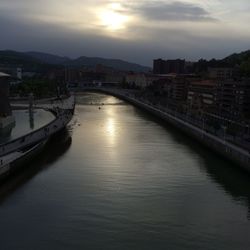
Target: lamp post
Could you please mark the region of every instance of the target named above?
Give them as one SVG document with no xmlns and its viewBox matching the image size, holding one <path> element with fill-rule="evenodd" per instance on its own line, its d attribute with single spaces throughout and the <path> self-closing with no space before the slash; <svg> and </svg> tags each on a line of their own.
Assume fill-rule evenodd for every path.
<svg viewBox="0 0 250 250">
<path fill-rule="evenodd" d="M 246 136 L 248 139 L 249 133 L 249 124 L 247 124 L 245 125 L 246 129 Z"/>
<path fill-rule="evenodd" d="M 226 141 L 226 137 L 225 139 L 226 135 L 226 131 L 227 127 L 224 125 L 220 127 L 224 128 L 223 129 L 223 137 L 224 143 Z"/>
<path fill-rule="evenodd" d="M 203 118 L 202 126 L 203 134 L 205 130 L 205 119 L 203 115 L 203 117 L 202 120 Z"/>
<path fill-rule="evenodd" d="M 189 108 L 187 104 L 186 113 L 186 122 L 188 122 L 188 118 Z"/>
</svg>

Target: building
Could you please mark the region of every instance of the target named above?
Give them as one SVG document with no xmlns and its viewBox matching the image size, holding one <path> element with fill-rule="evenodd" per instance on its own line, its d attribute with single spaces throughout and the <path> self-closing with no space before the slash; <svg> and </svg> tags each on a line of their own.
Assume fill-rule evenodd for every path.
<svg viewBox="0 0 250 250">
<path fill-rule="evenodd" d="M 167 75 L 161 75 L 158 79 L 153 82 L 153 84 L 151 88 L 152 93 L 154 93 L 155 100 L 153 101 L 160 103 L 160 105 L 164 106 L 168 106 L 170 108 L 175 110 L 179 110 L 180 112 L 184 112 L 185 107 L 186 107 L 187 91 L 188 82 L 186 77 L 175 74 L 169 74 Z"/>
<path fill-rule="evenodd" d="M 121 85 L 124 81 L 126 74 L 127 73 L 116 71 L 112 71 L 114 72 L 106 73 L 105 77 L 105 81 L 108 82 L 115 82 L 120 84 Z"/>
<path fill-rule="evenodd" d="M 185 72 L 185 60 L 178 59 L 174 60 L 169 60 L 156 59 L 153 63 L 153 73 L 156 74 L 168 74 L 172 73 L 177 74 L 184 74 Z"/>
<path fill-rule="evenodd" d="M 167 60 L 166 63 L 166 73 L 169 74 L 167 73 L 183 74 L 185 73 L 185 60 L 177 59 L 175 60 Z"/>
<path fill-rule="evenodd" d="M 222 80 L 218 80 L 217 85 L 216 102 L 218 115 L 226 118 L 232 120 L 237 120 L 237 121 L 249 119 L 250 117 L 250 79 L 226 79 Z"/>
<path fill-rule="evenodd" d="M 235 70 L 233 68 L 221 67 L 211 67 L 213 68 L 208 68 L 208 77 L 214 79 L 228 79 L 233 78 L 235 74 Z"/>
<path fill-rule="evenodd" d="M 185 77 L 179 76 L 175 74 L 171 74 L 162 78 L 155 82 L 155 86 L 156 85 L 160 86 L 167 96 L 167 98 L 178 102 L 182 102 L 186 100 L 187 94 L 187 81 Z"/>
<path fill-rule="evenodd" d="M 153 62 L 153 73 L 156 74 L 166 74 L 166 69 L 165 71 L 166 66 L 164 65 L 166 65 L 166 61 L 161 59 L 155 59 Z"/>
<path fill-rule="evenodd" d="M 130 73 L 126 75 L 125 80 L 127 84 L 131 87 L 135 87 L 137 88 L 144 89 L 149 86 L 153 84 L 154 81 L 158 79 L 158 77 L 154 75 L 150 74 L 140 73 Z"/>
<path fill-rule="evenodd" d="M 187 97 L 188 107 L 192 109 L 207 111 L 212 110 L 215 104 L 216 98 L 216 81 L 212 80 L 205 80 L 200 79 L 196 80 L 191 80 L 188 85 L 188 95 Z"/>
<path fill-rule="evenodd" d="M 0 130 L 1 130 L 7 127 L 15 122 L 13 115 L 12 117 L 12 112 L 10 104 L 8 98 L 9 94 L 9 90 L 10 80 L 11 79 L 10 75 L 0 72 Z"/>
</svg>

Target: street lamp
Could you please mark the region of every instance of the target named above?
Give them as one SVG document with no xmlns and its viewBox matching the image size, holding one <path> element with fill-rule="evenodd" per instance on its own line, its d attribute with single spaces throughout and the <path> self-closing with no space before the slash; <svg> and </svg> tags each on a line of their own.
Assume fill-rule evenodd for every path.
<svg viewBox="0 0 250 250">
<path fill-rule="evenodd" d="M 246 127 L 247 137 L 249 136 L 249 125 L 247 124 L 244 126 Z"/>
<path fill-rule="evenodd" d="M 224 125 L 222 126 L 221 126 L 223 130 L 223 139 L 225 143 L 226 131 L 227 127 Z"/>
</svg>

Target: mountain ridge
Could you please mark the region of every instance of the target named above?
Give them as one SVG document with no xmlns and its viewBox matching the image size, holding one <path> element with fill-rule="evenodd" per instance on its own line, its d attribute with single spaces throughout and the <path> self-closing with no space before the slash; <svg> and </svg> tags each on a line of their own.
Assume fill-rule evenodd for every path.
<svg viewBox="0 0 250 250">
<path fill-rule="evenodd" d="M 139 64 L 129 62 L 119 59 L 113 59 L 98 57 L 93 57 L 81 56 L 75 59 L 70 58 L 47 53 L 32 51 L 25 52 L 21 52 L 10 50 L 0 50 L 0 64 L 3 63 L 13 65 L 24 65 L 28 66 L 32 64 L 36 64 L 36 66 L 43 65 L 49 65 L 53 66 L 53 65 L 70 67 L 79 68 L 84 66 L 92 68 L 99 64 L 115 69 L 115 70 L 126 71 L 147 72 L 151 70 L 151 67 L 143 66 Z"/>
<path fill-rule="evenodd" d="M 98 57 L 93 57 L 81 56 L 77 58 L 73 59 L 68 57 L 55 55 L 48 53 L 39 52 L 33 51 L 25 52 L 21 52 L 10 50 L 0 50 L 0 66 L 11 66 L 22 67 L 29 70 L 46 69 L 54 67 L 60 68 L 61 67 L 70 67 L 75 68 L 88 67 L 94 69 L 96 65 L 100 64 L 106 67 L 112 68 L 119 71 L 149 72 L 152 69 L 149 67 L 140 65 L 135 63 L 131 63 L 120 59 L 114 59 Z M 222 59 L 215 59 L 209 60 L 201 59 L 194 63 L 194 72 L 198 73 L 206 71 L 210 67 L 234 67 L 239 69 L 242 74 L 246 76 L 250 76 L 250 50 L 246 50 L 238 53 L 234 53 Z"/>
</svg>

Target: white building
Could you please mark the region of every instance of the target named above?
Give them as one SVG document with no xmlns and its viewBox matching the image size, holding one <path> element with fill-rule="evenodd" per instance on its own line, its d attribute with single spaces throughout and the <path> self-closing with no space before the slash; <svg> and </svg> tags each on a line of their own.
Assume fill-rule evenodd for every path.
<svg viewBox="0 0 250 250">
<path fill-rule="evenodd" d="M 142 89 L 147 87 L 151 85 L 152 85 L 153 81 L 157 80 L 159 77 L 152 75 L 141 73 L 133 73 L 126 75 L 126 81 L 130 86 L 134 86 Z"/>
</svg>

